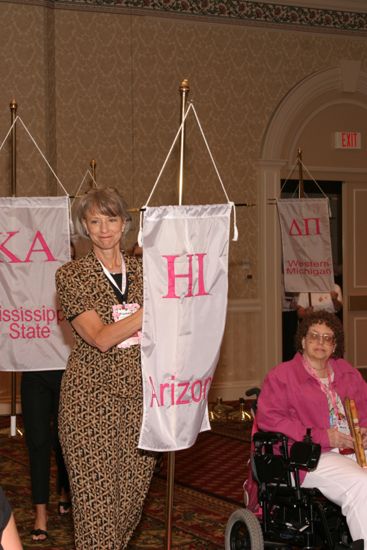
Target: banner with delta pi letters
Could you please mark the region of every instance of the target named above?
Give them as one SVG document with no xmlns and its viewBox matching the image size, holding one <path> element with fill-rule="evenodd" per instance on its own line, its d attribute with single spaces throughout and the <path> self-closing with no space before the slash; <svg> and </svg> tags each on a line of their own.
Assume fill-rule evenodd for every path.
<svg viewBox="0 0 367 550">
<path fill-rule="evenodd" d="M 34 371 L 64 369 L 70 352 L 72 338 L 70 328 L 64 319 L 56 300 L 55 273 L 57 268 L 70 259 L 70 243 L 68 197 L 19 197 L 15 198 L 0 198 L 0 346 L 1 350 L 0 371 Z"/>
<path fill-rule="evenodd" d="M 218 360 L 226 319 L 228 280 L 228 256 L 231 204 L 224 205 L 147 207 L 144 216 L 143 239 L 144 293 L 144 311 L 142 345 L 141 344 L 144 400 L 143 418 L 139 444 L 142 449 L 157 451 L 173 451 L 187 448 L 194 444 L 199 432 L 210 429 L 207 407 L 208 394 Z"/>
<path fill-rule="evenodd" d="M 277 201 L 278 212 L 280 221 L 283 253 L 284 284 L 286 292 L 329 292 L 334 289 L 334 280 L 329 218 L 328 199 L 281 199 Z"/>
</svg>

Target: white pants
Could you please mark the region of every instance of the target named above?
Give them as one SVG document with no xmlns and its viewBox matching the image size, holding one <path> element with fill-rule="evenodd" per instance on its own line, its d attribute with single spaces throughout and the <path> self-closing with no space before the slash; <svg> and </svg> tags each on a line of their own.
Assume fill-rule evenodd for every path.
<svg viewBox="0 0 367 550">
<path fill-rule="evenodd" d="M 342 512 L 346 517 L 347 523 L 353 540 L 363 539 L 367 550 L 367 470 L 360 467 L 356 462 L 356 458 L 354 454 L 346 455 L 342 455 L 337 452 L 322 453 L 317 467 L 315 471 L 308 472 L 302 484 L 302 487 L 309 488 L 318 488 L 325 497 L 341 507 Z"/>
</svg>

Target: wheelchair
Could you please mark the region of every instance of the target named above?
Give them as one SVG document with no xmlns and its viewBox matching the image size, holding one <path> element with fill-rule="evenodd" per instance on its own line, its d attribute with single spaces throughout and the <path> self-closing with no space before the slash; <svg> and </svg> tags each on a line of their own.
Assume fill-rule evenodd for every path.
<svg viewBox="0 0 367 550">
<path fill-rule="evenodd" d="M 296 548 L 338 550 L 346 549 L 363 550 L 364 546 L 363 540 L 352 542 L 346 522 L 339 507 L 326 499 L 317 489 L 307 489 L 300 486 L 300 470 L 310 471 L 316 468 L 321 452 L 320 445 L 313 443 L 311 431 L 307 430 L 303 441 L 296 442 L 289 448 L 288 438 L 283 433 L 254 431 L 252 438 L 252 445 L 249 474 L 245 492 L 245 507 L 234 511 L 228 520 L 225 533 L 225 550 L 261 550 L 265 548 L 274 548 L 289 550 Z"/>
</svg>

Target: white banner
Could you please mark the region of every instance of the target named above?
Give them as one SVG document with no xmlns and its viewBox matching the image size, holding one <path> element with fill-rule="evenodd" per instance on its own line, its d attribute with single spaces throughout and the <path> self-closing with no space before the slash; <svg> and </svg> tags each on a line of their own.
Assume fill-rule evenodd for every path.
<svg viewBox="0 0 367 550">
<path fill-rule="evenodd" d="M 144 409 L 139 448 L 157 451 L 173 451 L 187 448 L 194 444 L 199 432 L 210 429 L 207 408 L 208 394 L 218 360 L 226 319 L 228 280 L 228 252 L 231 205 L 148 207 L 144 214 L 143 241 L 144 293 L 144 313 L 142 347 L 142 358 L 144 401 Z"/>
<path fill-rule="evenodd" d="M 62 313 L 56 302 L 55 272 L 58 267 L 70 259 L 70 237 L 69 230 L 68 197 L 21 197 L 17 198 L 0 198 L 0 346 L 1 350 L 0 371 L 31 371 L 64 369 L 69 354 L 72 337 L 68 323 L 63 320 Z"/>
<path fill-rule="evenodd" d="M 281 229 L 283 252 L 284 284 L 286 292 L 331 292 L 334 288 L 334 280 L 328 204 L 328 199 L 304 199 L 280 199 L 277 203 Z"/>
</svg>

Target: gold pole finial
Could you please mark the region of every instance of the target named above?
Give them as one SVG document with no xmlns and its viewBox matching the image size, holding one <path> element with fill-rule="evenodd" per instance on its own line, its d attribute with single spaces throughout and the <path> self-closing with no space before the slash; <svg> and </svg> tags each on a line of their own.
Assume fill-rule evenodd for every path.
<svg viewBox="0 0 367 550">
<path fill-rule="evenodd" d="M 180 92 L 184 92 L 188 93 L 190 89 L 189 84 L 189 83 L 188 79 L 183 79 L 181 83 L 179 89 Z"/>
<path fill-rule="evenodd" d="M 15 99 L 12 99 L 11 103 L 10 101 L 10 110 L 12 111 L 16 111 L 17 109 L 17 103 Z"/>
<path fill-rule="evenodd" d="M 93 181 L 91 183 L 92 188 L 95 184 L 96 186 L 96 164 L 97 164 L 95 160 L 94 159 L 90 161 L 90 165 L 92 173 Z"/>
<path fill-rule="evenodd" d="M 179 205 L 182 205 L 183 195 L 184 166 L 185 144 L 185 124 L 184 119 L 186 108 L 187 97 L 190 89 L 189 87 L 188 80 L 184 79 L 180 85 L 179 90 L 181 97 L 180 120 L 180 124 L 182 124 L 180 139 L 180 149 L 179 172 L 178 190 L 179 198 Z"/>
</svg>

